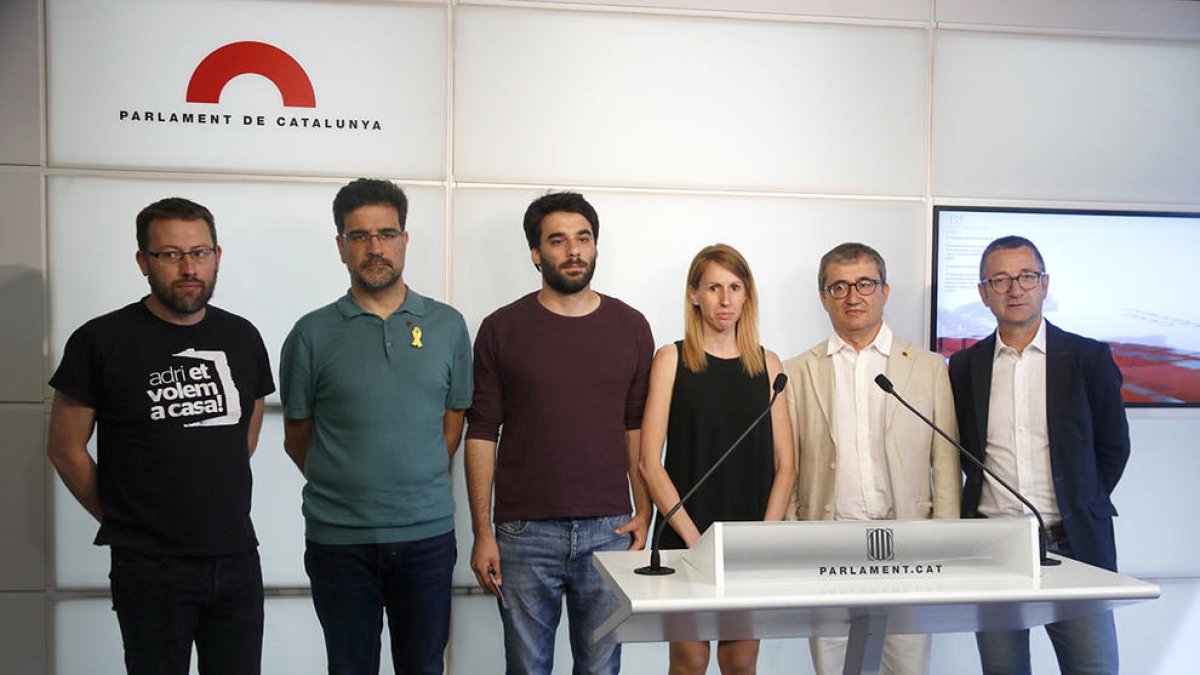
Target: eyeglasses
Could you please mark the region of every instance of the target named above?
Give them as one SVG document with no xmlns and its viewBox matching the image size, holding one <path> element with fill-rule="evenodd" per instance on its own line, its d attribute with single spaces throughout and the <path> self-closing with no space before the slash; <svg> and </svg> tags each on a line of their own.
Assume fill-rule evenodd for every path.
<svg viewBox="0 0 1200 675">
<path fill-rule="evenodd" d="M 873 294 L 878 286 L 882 285 L 882 280 L 868 279 L 861 279 L 853 283 L 849 283 L 842 281 L 837 282 L 823 288 L 824 292 L 836 299 L 841 299 L 848 296 L 851 288 L 856 289 L 860 296 L 869 296 Z"/>
<path fill-rule="evenodd" d="M 143 253 L 161 262 L 176 264 L 180 263 L 186 258 L 190 258 L 195 264 L 203 264 L 211 261 L 216 252 L 216 248 L 203 248 L 189 251 L 169 250 L 156 252 L 150 251 L 143 251 Z"/>
<path fill-rule="evenodd" d="M 403 233 L 400 229 L 389 228 L 372 233 L 364 231 L 358 230 L 339 235 L 339 237 L 350 244 L 359 245 L 363 245 L 372 239 L 377 239 L 382 244 L 389 244 L 399 240 Z"/>
<path fill-rule="evenodd" d="M 1015 276 L 1003 275 L 998 275 L 980 282 L 985 283 L 993 290 L 998 293 L 1006 293 L 1011 289 L 1014 279 L 1023 290 L 1031 290 L 1035 288 L 1045 274 L 1042 272 L 1023 272 Z"/>
</svg>

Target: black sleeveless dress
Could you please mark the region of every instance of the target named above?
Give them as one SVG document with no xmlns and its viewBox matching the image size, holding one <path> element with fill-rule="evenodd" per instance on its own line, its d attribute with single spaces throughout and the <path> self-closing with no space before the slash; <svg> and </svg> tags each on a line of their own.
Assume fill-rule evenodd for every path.
<svg viewBox="0 0 1200 675">
<path fill-rule="evenodd" d="M 676 343 L 679 356 L 669 413 L 664 466 L 682 498 L 766 406 L 771 396 L 767 372 L 753 377 L 746 374 L 739 358 L 723 359 L 707 355 L 707 369 L 696 374 L 684 366 L 681 341 Z M 702 534 L 715 521 L 758 521 L 763 519 L 774 475 L 773 441 L 771 419 L 768 415 L 741 443 L 684 507 Z M 669 523 L 662 534 L 661 549 L 687 548 Z"/>
</svg>

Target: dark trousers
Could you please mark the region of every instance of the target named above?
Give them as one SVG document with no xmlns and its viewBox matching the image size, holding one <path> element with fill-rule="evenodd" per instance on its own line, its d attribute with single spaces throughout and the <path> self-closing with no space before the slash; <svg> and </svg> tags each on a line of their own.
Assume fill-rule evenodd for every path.
<svg viewBox="0 0 1200 675">
<path fill-rule="evenodd" d="M 152 554 L 121 547 L 112 547 L 110 577 L 113 605 L 119 621 L 124 646 L 126 670 L 131 675 L 188 675 L 193 642 L 196 648 L 199 672 L 215 675 L 256 675 L 260 673 L 263 629 L 263 587 L 260 561 L 257 550 L 235 555 L 210 557 L 181 557 Z"/>
<path fill-rule="evenodd" d="M 329 674 L 334 675 L 375 675 L 379 672 L 383 612 L 386 607 L 394 669 L 397 675 L 441 675 L 450 626 L 451 576 L 456 557 L 456 540 L 453 532 L 415 541 L 380 544 L 327 545 L 308 540 L 304 562 L 311 582 L 313 602 L 325 636 Z"/>
</svg>

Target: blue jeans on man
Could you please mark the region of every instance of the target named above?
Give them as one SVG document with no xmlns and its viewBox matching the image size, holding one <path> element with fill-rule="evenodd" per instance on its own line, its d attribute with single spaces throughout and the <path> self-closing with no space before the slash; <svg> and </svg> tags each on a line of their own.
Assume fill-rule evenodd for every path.
<svg viewBox="0 0 1200 675">
<path fill-rule="evenodd" d="M 1055 651 L 1062 675 L 1117 675 L 1119 668 L 1117 640 L 1112 611 L 1106 611 L 1048 624 L 1044 627 Z M 984 675 L 1031 675 L 1031 666 L 1028 629 L 1022 630 L 978 632 L 976 636 Z M 1070 558 L 1073 552 L 1065 538 L 1051 536 L 1048 541 L 1048 551 Z"/>
<path fill-rule="evenodd" d="M 386 608 L 394 669 L 397 675 L 442 675 L 450 626 L 451 576 L 457 553 L 455 535 L 451 532 L 420 540 L 379 544 L 327 545 L 307 540 L 305 566 L 311 582 L 313 603 L 324 633 L 330 675 L 374 675 L 379 672 L 383 613 Z"/>
<path fill-rule="evenodd" d="M 260 561 L 256 548 L 242 554 L 207 557 L 184 557 L 155 554 L 118 546 L 112 546 L 110 577 L 113 607 L 118 617 L 124 648 L 126 669 L 129 675 L 187 675 L 194 642 L 200 674 L 255 675 L 260 674 L 263 633 L 263 587 Z"/>
<path fill-rule="evenodd" d="M 615 529 L 628 522 L 628 514 L 590 518 L 510 521 L 496 524 L 496 534 L 503 574 L 503 591 L 508 608 L 501 608 L 508 675 L 549 675 L 552 669 L 556 634 L 565 594 L 575 675 L 612 675 L 620 670 L 620 646 L 610 639 L 593 642 L 593 633 L 618 607 L 616 599 L 606 587 L 592 562 L 592 552 L 625 549 L 631 544 L 631 535 L 615 533 Z"/>
</svg>

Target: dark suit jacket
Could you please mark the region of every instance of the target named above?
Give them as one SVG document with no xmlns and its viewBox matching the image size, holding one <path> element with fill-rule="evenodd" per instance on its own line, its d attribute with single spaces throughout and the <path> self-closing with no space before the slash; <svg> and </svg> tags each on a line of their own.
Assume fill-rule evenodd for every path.
<svg viewBox="0 0 1200 675">
<path fill-rule="evenodd" d="M 1046 344 L 1047 352 L 1047 419 L 1053 482 L 1067 537 L 1075 559 L 1116 572 L 1116 552 L 1112 519 L 1117 513 L 1110 496 L 1122 474 L 1130 452 L 1128 426 L 1120 393 L 1122 377 L 1106 344 L 1064 331 L 1047 322 Z M 992 368 L 996 333 L 951 357 L 949 368 L 961 441 L 968 451 L 982 461 L 985 456 Z M 963 517 L 977 517 L 984 473 L 968 461 L 962 463 L 966 478 L 962 502 Z"/>
</svg>

